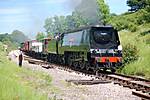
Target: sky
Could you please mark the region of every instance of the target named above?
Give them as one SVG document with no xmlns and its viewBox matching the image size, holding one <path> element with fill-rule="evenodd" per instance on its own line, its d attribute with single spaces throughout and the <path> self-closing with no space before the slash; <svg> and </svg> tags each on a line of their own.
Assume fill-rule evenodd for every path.
<svg viewBox="0 0 150 100">
<path fill-rule="evenodd" d="M 69 7 L 73 5 L 70 3 L 70 0 L 0 0 L 0 33 L 11 33 L 14 31 L 12 30 L 17 30 L 21 31 L 26 34 L 29 38 L 33 38 L 39 32 L 45 32 L 45 29 L 43 28 L 45 19 L 56 15 L 70 15 L 73 10 L 74 7 Z M 109 6 L 111 13 L 121 14 L 122 13 L 126 11 L 127 11 L 128 7 L 126 5 L 126 0 L 106 0 L 106 2 Z"/>
</svg>

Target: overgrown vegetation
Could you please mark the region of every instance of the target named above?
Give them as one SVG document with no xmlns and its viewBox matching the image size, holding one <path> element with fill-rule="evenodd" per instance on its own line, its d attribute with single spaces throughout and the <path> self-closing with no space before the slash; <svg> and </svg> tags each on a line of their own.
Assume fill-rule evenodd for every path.
<svg viewBox="0 0 150 100">
<path fill-rule="evenodd" d="M 149 68 L 150 62 L 149 63 L 150 55 L 150 44 L 148 44 L 148 43 L 150 39 L 150 34 L 148 33 L 147 33 L 147 29 L 148 31 L 149 29 L 150 24 L 146 24 L 144 25 L 138 26 L 138 31 L 134 32 L 131 32 L 126 30 L 120 31 L 120 34 L 121 42 L 124 48 L 123 49 L 124 54 L 123 57 L 124 55 L 124 60 L 126 64 L 125 65 L 121 72 L 125 74 L 132 75 L 139 75 L 144 77 L 150 79 L 150 66 Z M 140 35 L 146 32 L 147 34 L 146 35 Z"/>
<path fill-rule="evenodd" d="M 11 33 L 13 34 L 3 33 L 5 34 L 0 34 L 0 42 L 1 42 L 9 47 L 8 50 L 8 51 L 14 49 L 16 49 L 20 44 L 21 43 L 25 41 L 26 40 L 28 40 L 28 37 L 24 35 L 24 33 L 20 31 L 16 30 L 15 30 Z"/>
<path fill-rule="evenodd" d="M 25 68 L 20 68 L 17 66 L 12 62 L 8 61 L 6 57 L 6 53 L 2 51 L 2 44 L 0 41 L 0 100 L 47 100 L 47 94 L 42 93 L 39 89 L 39 85 L 42 86 L 46 86 L 51 84 L 52 78 L 49 76 L 42 73 L 36 72 L 32 72 L 31 70 L 23 69 Z M 41 80 L 44 82 L 43 85 L 41 85 L 42 83 L 38 81 Z M 41 86 L 40 88 L 42 88 Z"/>
<path fill-rule="evenodd" d="M 125 74 L 133 75 L 137 75 L 145 77 L 149 79 L 150 79 L 150 66 L 149 68 L 150 63 L 149 58 L 150 60 L 150 16 L 149 10 L 150 12 L 150 1 L 148 0 L 142 0 L 138 2 L 137 2 L 138 0 L 128 0 L 127 5 L 132 8 L 130 8 L 130 12 L 127 12 L 123 14 L 119 15 L 112 16 L 110 22 L 112 25 L 120 31 L 120 34 L 121 42 L 123 46 L 123 55 L 124 67 L 121 72 Z"/>
<path fill-rule="evenodd" d="M 139 55 L 138 54 L 138 50 L 136 46 L 129 43 L 130 44 L 125 44 L 127 45 L 123 46 L 124 51 L 123 49 L 123 62 L 124 66 L 126 64 L 128 64 L 138 59 Z"/>
</svg>

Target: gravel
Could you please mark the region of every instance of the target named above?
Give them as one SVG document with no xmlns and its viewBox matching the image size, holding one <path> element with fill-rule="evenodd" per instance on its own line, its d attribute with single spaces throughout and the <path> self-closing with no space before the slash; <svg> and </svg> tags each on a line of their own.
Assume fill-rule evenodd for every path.
<svg viewBox="0 0 150 100">
<path fill-rule="evenodd" d="M 89 85 L 74 85 L 73 83 L 69 83 L 64 80 L 70 80 L 68 79 L 75 80 L 80 79 L 84 80 L 92 79 L 92 77 L 86 76 L 81 74 L 77 74 L 74 72 L 70 72 L 62 70 L 61 70 L 57 68 L 46 69 L 40 66 L 41 65 L 36 65 L 30 64 L 26 61 L 23 62 L 23 67 L 27 68 L 31 70 L 37 71 L 41 71 L 48 74 L 52 77 L 52 85 L 59 89 L 59 92 L 54 92 L 53 94 L 50 90 L 48 93 L 48 98 L 54 98 L 60 100 L 141 100 L 141 99 L 133 95 L 132 96 L 132 91 L 136 91 L 134 90 L 117 85 L 115 85 L 112 83 L 103 84 Z"/>
<path fill-rule="evenodd" d="M 61 70 L 57 68 L 47 69 L 40 67 L 42 66 L 29 64 L 26 63 L 26 68 L 30 68 L 32 70 L 41 71 L 48 74 L 53 77 L 52 85 L 53 83 L 53 85 L 61 90 L 62 91 L 56 94 L 49 94 L 49 98 L 54 97 L 55 95 L 56 99 L 71 100 L 141 100 L 141 99 L 133 95 L 132 96 L 132 91 L 134 91 L 134 90 L 123 87 L 118 85 L 114 85 L 113 83 L 102 84 L 92 85 L 75 85 L 72 83 L 68 83 L 64 80 L 76 80 L 80 79 L 84 80 L 90 80 L 93 78 L 91 77 L 80 74 L 76 74 L 75 72 L 70 72 L 72 73 L 62 70 Z"/>
</svg>

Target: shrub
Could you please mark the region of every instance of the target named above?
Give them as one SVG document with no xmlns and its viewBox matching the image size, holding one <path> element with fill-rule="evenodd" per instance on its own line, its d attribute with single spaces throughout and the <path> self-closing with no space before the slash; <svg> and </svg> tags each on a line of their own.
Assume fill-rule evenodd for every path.
<svg viewBox="0 0 150 100">
<path fill-rule="evenodd" d="M 128 45 L 123 46 L 123 64 L 128 64 L 138 59 L 139 55 L 138 54 L 138 50 L 136 46 L 131 44 L 126 44 Z"/>
<path fill-rule="evenodd" d="M 137 25 L 136 25 L 134 20 L 124 17 L 121 17 L 115 20 L 110 22 L 118 31 L 126 29 L 132 32 L 135 32 L 137 29 Z M 116 22 L 116 20 L 117 20 L 117 21 Z"/>
<path fill-rule="evenodd" d="M 138 20 L 137 21 L 140 26 L 140 24 L 149 23 L 150 21 L 150 17 L 149 19 L 150 13 L 149 12 L 150 10 L 145 8 L 146 9 L 142 9 L 137 13 L 139 13 L 138 16 Z"/>
<path fill-rule="evenodd" d="M 150 30 L 142 32 L 141 31 L 140 35 L 143 36 L 150 34 Z"/>
<path fill-rule="evenodd" d="M 128 25 L 128 29 L 132 32 L 136 32 L 137 28 L 137 25 L 136 25 L 132 23 L 131 23 Z"/>
<path fill-rule="evenodd" d="M 148 38 L 145 39 L 146 44 L 150 44 L 150 35 L 146 37 Z"/>
</svg>

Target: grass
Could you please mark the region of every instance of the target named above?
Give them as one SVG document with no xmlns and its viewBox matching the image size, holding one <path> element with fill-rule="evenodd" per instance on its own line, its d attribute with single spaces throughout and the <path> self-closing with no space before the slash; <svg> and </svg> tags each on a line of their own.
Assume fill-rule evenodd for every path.
<svg viewBox="0 0 150 100">
<path fill-rule="evenodd" d="M 47 86 L 51 84 L 52 78 L 49 76 L 39 72 L 35 72 L 28 70 L 24 68 L 20 68 L 12 62 L 11 62 L 7 60 L 5 52 L 2 51 L 2 43 L 0 43 L 0 100 L 47 100 L 47 94 L 45 93 L 43 93 L 39 90 L 34 87 L 41 88 L 43 87 L 39 87 L 41 86 L 36 84 L 38 83 L 40 84 L 39 80 L 43 81 L 44 82 L 43 85 Z"/>
<path fill-rule="evenodd" d="M 138 31 L 135 32 L 123 31 L 120 32 L 120 36 L 122 45 L 125 45 L 129 43 L 134 45 L 138 48 L 139 52 L 139 56 L 138 60 L 135 61 L 127 65 L 123 68 L 122 73 L 130 75 L 135 75 L 142 76 L 148 79 L 150 79 L 150 43 L 149 45 L 150 37 L 150 33 L 144 34 L 146 35 L 141 35 L 141 33 L 146 32 L 148 31 L 146 30 L 150 30 L 150 24 L 148 24 L 144 25 L 138 26 Z"/>
</svg>

